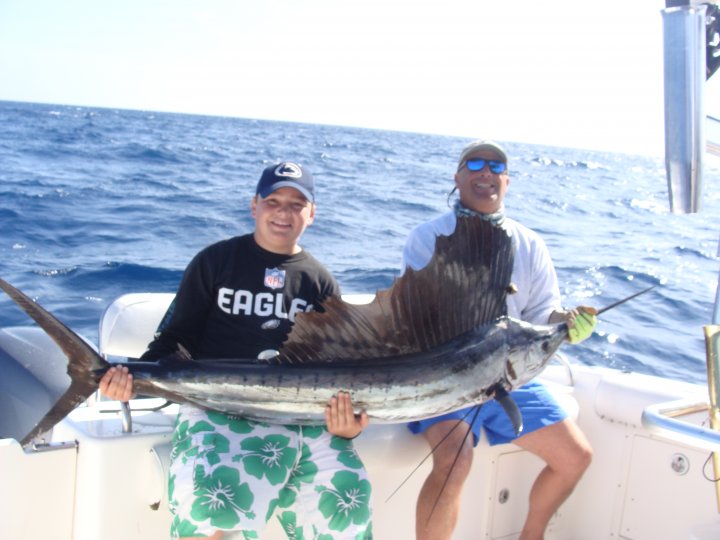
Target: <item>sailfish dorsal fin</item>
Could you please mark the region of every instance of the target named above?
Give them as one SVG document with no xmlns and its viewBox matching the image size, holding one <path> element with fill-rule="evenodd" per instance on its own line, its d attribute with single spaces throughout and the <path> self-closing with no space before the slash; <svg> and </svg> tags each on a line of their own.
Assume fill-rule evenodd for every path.
<svg viewBox="0 0 720 540">
<path fill-rule="evenodd" d="M 456 230 L 449 236 L 437 236 L 432 260 L 421 270 L 407 269 L 403 275 L 395 280 L 389 289 L 379 291 L 372 303 L 361 305 L 349 304 L 338 298 L 328 299 L 323 305 L 324 311 L 299 314 L 288 337 L 280 351 L 278 360 L 282 362 L 305 362 L 353 360 L 379 358 L 428 350 L 450 340 L 471 329 L 488 323 L 507 313 L 506 296 L 510 288 L 514 254 L 511 237 L 507 229 L 477 217 L 457 218 Z"/>
</svg>

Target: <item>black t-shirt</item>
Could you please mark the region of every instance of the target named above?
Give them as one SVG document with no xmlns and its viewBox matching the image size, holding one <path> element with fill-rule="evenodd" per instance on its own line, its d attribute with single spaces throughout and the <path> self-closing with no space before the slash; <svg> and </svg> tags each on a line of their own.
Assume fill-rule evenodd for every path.
<svg viewBox="0 0 720 540">
<path fill-rule="evenodd" d="M 286 338 L 297 313 L 317 309 L 325 298 L 340 295 L 339 286 L 330 273 L 313 257 L 305 251 L 292 255 L 283 255 L 265 251 L 255 241 L 251 233 L 216 243 L 199 252 L 187 267 L 175 298 L 142 360 L 153 360 L 175 352 L 179 342 L 197 359 L 252 359 L 265 349 L 278 349 Z"/>
</svg>

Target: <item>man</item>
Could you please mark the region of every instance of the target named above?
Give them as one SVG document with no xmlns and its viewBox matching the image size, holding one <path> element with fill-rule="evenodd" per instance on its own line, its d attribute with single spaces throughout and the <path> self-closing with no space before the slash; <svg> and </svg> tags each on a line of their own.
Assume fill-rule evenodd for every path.
<svg viewBox="0 0 720 540">
<path fill-rule="evenodd" d="M 409 424 L 411 431 L 422 434 L 433 449 L 433 468 L 420 491 L 416 511 L 416 535 L 418 540 L 437 540 L 450 539 L 458 519 L 462 489 L 472 464 L 473 448 L 479 441 L 481 427 L 485 428 L 490 444 L 512 442 L 543 459 L 546 465 L 535 481 L 530 494 L 529 509 L 519 540 L 541 540 L 550 518 L 572 491 L 591 461 L 592 450 L 584 435 L 541 384 L 532 381 L 510 393 L 522 412 L 524 428 L 519 437 L 515 434 L 511 423 L 496 401 L 484 403 L 472 427 L 473 439 L 465 438 L 468 429 L 453 429 L 458 421 L 470 423 L 473 417 L 463 410 L 440 417 Z M 580 307 L 573 310 L 562 310 L 555 270 L 544 242 L 536 233 L 505 216 L 503 201 L 510 183 L 507 155 L 499 145 L 491 141 L 474 141 L 462 150 L 454 179 L 459 198 L 453 210 L 415 228 L 408 238 L 403 254 L 403 267 L 422 268 L 430 261 L 437 235 L 449 235 L 454 231 L 457 218 L 475 215 L 504 226 L 511 231 L 515 252 L 512 280 L 519 292 L 508 296 L 507 304 L 509 316 L 537 324 L 568 322 L 571 343 L 580 342 L 591 334 L 596 322 L 594 308 Z"/>
<path fill-rule="evenodd" d="M 325 407 L 326 427 L 281 425 L 259 422 L 181 404 L 173 439 L 169 480 L 169 503 L 174 517 L 171 528 L 172 538 L 222 538 L 224 533 L 239 532 L 245 538 L 259 538 L 268 520 L 276 512 L 289 538 L 371 539 L 370 487 L 365 469 L 350 442 L 368 423 L 367 414 L 354 415 L 349 394 L 341 392 Z M 286 338 L 297 313 L 314 309 L 330 296 L 340 295 L 339 286 L 327 270 L 298 245 L 299 238 L 315 217 L 314 182 L 310 171 L 290 161 L 266 167 L 259 181 L 250 207 L 256 224 L 253 233 L 218 242 L 200 251 L 187 267 L 176 296 L 143 360 L 157 359 L 174 352 L 180 343 L 195 359 L 243 359 L 272 356 Z M 124 367 L 111 368 L 100 382 L 101 392 L 113 399 L 127 401 L 133 394 L 132 377 Z"/>
</svg>

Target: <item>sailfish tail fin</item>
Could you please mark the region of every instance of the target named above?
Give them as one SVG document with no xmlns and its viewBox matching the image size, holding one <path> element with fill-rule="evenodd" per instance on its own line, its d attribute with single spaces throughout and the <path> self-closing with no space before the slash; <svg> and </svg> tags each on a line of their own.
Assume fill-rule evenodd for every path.
<svg viewBox="0 0 720 540">
<path fill-rule="evenodd" d="M 48 336 L 60 347 L 67 359 L 67 374 L 70 378 L 70 385 L 66 390 L 59 392 L 55 387 L 39 390 L 46 395 L 45 401 L 56 399 L 45 413 L 41 411 L 23 412 L 21 420 L 17 418 L 15 403 L 20 400 L 28 397 L 23 395 L 14 401 L 12 394 L 0 400 L 2 417 L 14 417 L 14 423 L 11 428 L 0 422 L 0 438 L 9 436 L 18 439 L 22 445 L 26 445 L 36 437 L 50 429 L 87 398 L 98 388 L 99 374 L 107 370 L 110 366 L 89 344 L 50 313 L 19 290 L 0 278 L 0 288 L 41 327 Z M 13 364 L 14 370 L 7 370 L 18 374 L 23 380 L 34 379 L 43 380 L 50 367 L 41 363 L 46 360 L 45 355 L 27 354 L 20 348 L 13 348 L 13 355 L 2 349 L 2 360 Z M 5 393 L 13 394 L 12 381 L 8 381 Z M 28 387 L 19 385 L 18 393 Z M 42 382 L 35 382 L 35 386 L 43 386 Z M 43 376 L 33 378 L 33 374 L 40 374 Z M 12 408 L 6 412 L 5 407 Z"/>
</svg>

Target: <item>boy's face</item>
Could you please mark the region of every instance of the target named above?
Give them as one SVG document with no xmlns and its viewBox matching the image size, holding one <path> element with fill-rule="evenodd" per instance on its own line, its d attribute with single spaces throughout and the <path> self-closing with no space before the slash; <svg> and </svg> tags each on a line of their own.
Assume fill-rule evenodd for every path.
<svg viewBox="0 0 720 540">
<path fill-rule="evenodd" d="M 263 199 L 259 194 L 252 199 L 252 214 L 256 222 L 254 237 L 259 246 L 270 252 L 284 254 L 293 254 L 299 252 L 298 240 L 306 228 L 313 222 L 315 214 L 315 206 L 311 203 L 296 189 L 289 187 L 284 187 L 276 190 Z"/>
</svg>

